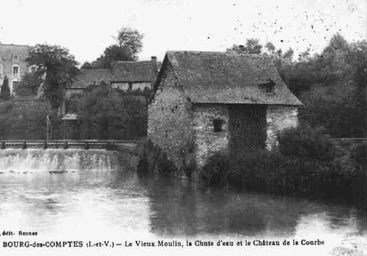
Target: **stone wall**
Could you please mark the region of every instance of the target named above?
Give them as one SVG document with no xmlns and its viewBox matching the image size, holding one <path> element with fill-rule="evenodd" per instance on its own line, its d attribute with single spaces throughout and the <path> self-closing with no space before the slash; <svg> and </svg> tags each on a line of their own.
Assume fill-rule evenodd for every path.
<svg viewBox="0 0 367 256">
<path fill-rule="evenodd" d="M 266 134 L 267 132 L 266 144 L 266 149 L 271 150 L 278 145 L 277 134 L 282 130 L 288 128 L 296 127 L 298 124 L 298 112 L 297 107 L 293 106 L 271 106 L 271 105 L 267 107 L 266 116 L 267 127 Z"/>
<path fill-rule="evenodd" d="M 191 104 L 184 96 L 183 92 L 179 85 L 171 67 L 169 65 L 165 72 L 165 76 L 161 81 L 159 87 L 156 92 L 154 99 L 148 107 L 148 137 L 152 142 L 166 152 L 169 159 L 173 161 L 178 168 L 182 167 L 190 157 L 189 154 L 191 150 L 192 134 L 191 123 L 192 117 Z"/>
<path fill-rule="evenodd" d="M 228 153 L 228 145 L 229 139 L 228 126 L 229 120 L 228 107 L 225 105 L 216 105 L 208 104 L 204 105 L 200 104 L 201 105 L 194 105 L 193 121 L 192 126 L 193 124 L 195 147 L 195 158 L 198 168 L 204 165 L 206 160 L 216 152 L 221 152 Z M 222 131 L 218 132 L 214 132 L 213 119 L 219 119 L 223 120 Z"/>
</svg>

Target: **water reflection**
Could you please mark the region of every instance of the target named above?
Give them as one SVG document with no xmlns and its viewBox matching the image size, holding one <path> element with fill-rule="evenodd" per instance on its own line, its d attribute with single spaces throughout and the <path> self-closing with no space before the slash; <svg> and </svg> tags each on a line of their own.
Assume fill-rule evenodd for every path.
<svg viewBox="0 0 367 256">
<path fill-rule="evenodd" d="M 327 237 L 336 235 L 356 239 L 362 239 L 366 249 L 367 243 L 363 238 L 367 236 L 366 214 L 354 208 L 299 199 L 252 193 L 238 193 L 221 189 L 211 189 L 185 181 L 163 178 L 148 178 L 140 179 L 132 172 L 100 171 L 80 171 L 75 173 L 57 174 L 42 173 L 24 174 L 1 174 L 0 179 L 0 226 L 6 229 L 29 229 L 38 231 L 51 237 L 63 236 L 67 233 L 69 238 L 104 237 L 122 237 L 128 235 L 171 237 L 204 236 L 215 237 L 220 236 L 263 237 L 303 237 L 319 235 Z"/>
<path fill-rule="evenodd" d="M 330 228 L 338 229 L 344 227 L 356 227 L 359 232 L 366 231 L 366 226 L 363 222 L 362 214 L 356 210 L 351 208 L 338 206 L 330 206 L 313 202 L 306 200 L 252 193 L 237 193 L 218 189 L 216 190 L 199 187 L 186 182 L 179 182 L 167 179 L 158 179 L 149 182 L 145 180 L 143 185 L 147 187 L 148 195 L 151 199 L 150 206 L 152 212 L 150 219 L 152 232 L 164 235 L 230 234 L 252 236 L 292 236 L 296 234 L 297 227 L 302 222 L 306 222 L 310 219 L 315 219 L 327 222 Z"/>
</svg>

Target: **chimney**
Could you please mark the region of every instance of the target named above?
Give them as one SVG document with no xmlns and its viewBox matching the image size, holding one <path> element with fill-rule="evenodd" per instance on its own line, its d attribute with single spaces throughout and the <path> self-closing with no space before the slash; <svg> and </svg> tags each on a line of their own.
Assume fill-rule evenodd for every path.
<svg viewBox="0 0 367 256">
<path fill-rule="evenodd" d="M 155 56 L 151 56 L 151 60 L 154 71 L 156 74 L 158 72 L 157 59 L 157 57 Z"/>
<path fill-rule="evenodd" d="M 153 75 L 152 77 L 151 84 L 151 88 L 153 91 L 154 84 L 157 78 L 158 73 L 158 69 L 157 58 L 156 56 L 151 56 L 151 64 L 153 72 L 152 75 Z"/>
</svg>

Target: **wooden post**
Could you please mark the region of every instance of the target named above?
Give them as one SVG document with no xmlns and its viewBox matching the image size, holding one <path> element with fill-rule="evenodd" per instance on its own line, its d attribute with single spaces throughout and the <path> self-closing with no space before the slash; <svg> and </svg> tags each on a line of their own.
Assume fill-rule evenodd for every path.
<svg viewBox="0 0 367 256">
<path fill-rule="evenodd" d="M 66 139 L 66 122 L 64 119 L 63 123 L 63 127 L 64 133 L 63 131 L 64 135 L 63 133 L 64 137 L 63 135 L 65 141 Z"/>
</svg>

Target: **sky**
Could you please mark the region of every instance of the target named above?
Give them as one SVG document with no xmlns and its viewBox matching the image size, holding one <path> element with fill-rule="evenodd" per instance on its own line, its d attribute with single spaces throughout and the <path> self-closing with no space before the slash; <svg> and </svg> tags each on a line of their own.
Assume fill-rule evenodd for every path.
<svg viewBox="0 0 367 256">
<path fill-rule="evenodd" d="M 56 44 L 68 48 L 80 63 L 87 61 L 92 61 L 102 54 L 105 48 L 114 43 L 113 36 L 117 35 L 118 30 L 123 26 L 133 28 L 144 34 L 142 51 L 139 55 L 139 60 L 145 60 L 155 55 L 162 61 L 165 51 L 174 50 L 223 51 L 235 44 L 245 44 L 247 38 L 258 38 L 263 45 L 270 40 L 277 48 L 285 50 L 291 47 L 298 53 L 310 48 L 312 52 L 320 52 L 334 34 L 338 32 L 350 42 L 362 40 L 367 38 L 367 0 L 102 0 L 0 0 L 1 7 L 0 22 L 0 42 L 7 43 L 34 45 L 38 43 Z"/>
</svg>

